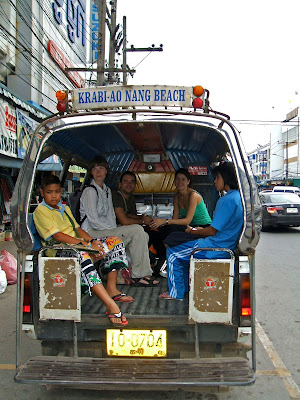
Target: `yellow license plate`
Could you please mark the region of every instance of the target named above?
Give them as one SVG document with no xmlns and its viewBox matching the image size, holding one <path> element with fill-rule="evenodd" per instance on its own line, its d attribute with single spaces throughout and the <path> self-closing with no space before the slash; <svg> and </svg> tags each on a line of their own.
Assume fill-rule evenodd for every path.
<svg viewBox="0 0 300 400">
<path fill-rule="evenodd" d="M 107 354 L 111 356 L 123 356 L 146 357 L 165 357 L 167 353 L 167 347 L 166 330 L 140 330 L 118 329 L 107 329 L 107 335 L 106 339 L 107 345 Z"/>
</svg>

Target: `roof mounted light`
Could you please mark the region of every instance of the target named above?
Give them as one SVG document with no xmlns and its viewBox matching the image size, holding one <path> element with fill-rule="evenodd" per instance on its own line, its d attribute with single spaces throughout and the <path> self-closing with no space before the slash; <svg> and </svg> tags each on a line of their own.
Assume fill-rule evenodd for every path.
<svg viewBox="0 0 300 400">
<path fill-rule="evenodd" d="M 192 102 L 192 105 L 195 110 L 200 108 L 204 108 L 204 100 L 205 90 L 202 86 L 198 85 L 194 87 L 193 88 L 193 94 L 195 97 Z"/>
<path fill-rule="evenodd" d="M 56 92 L 56 97 L 58 101 L 58 102 L 56 107 L 60 114 L 63 114 L 68 111 L 69 106 L 68 93 L 67 89 L 65 92 L 61 90 Z"/>
</svg>

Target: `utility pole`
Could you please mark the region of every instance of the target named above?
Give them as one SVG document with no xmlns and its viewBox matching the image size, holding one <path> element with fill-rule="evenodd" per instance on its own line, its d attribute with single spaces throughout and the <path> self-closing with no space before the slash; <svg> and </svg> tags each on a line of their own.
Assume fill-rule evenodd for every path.
<svg viewBox="0 0 300 400">
<path fill-rule="evenodd" d="M 98 13 L 99 19 L 98 17 L 99 22 L 98 31 L 98 46 L 97 69 L 97 85 L 99 86 L 103 86 L 104 84 L 104 78 L 105 56 L 105 30 L 106 8 L 106 0 L 98 0 Z"/>
<path fill-rule="evenodd" d="M 80 68 L 66 67 L 64 71 L 83 71 L 96 72 L 97 76 L 97 86 L 103 86 L 106 84 L 105 79 L 105 72 L 108 73 L 108 83 L 112 83 L 116 81 L 115 77 L 115 73 L 123 73 L 123 85 L 127 85 L 127 76 L 128 72 L 132 76 L 136 72 L 134 69 L 130 69 L 127 63 L 127 52 L 144 52 L 163 51 L 163 47 L 162 43 L 158 48 L 154 45 L 143 48 L 135 48 L 132 44 L 129 49 L 125 46 L 127 42 L 126 37 L 126 16 L 123 17 L 123 28 L 122 33 L 118 31 L 120 26 L 116 24 L 117 0 L 110 0 L 111 9 L 109 11 L 106 5 L 106 0 L 94 0 L 95 4 L 97 4 L 98 12 L 98 45 L 97 68 Z M 110 32 L 109 51 L 109 65 L 105 67 L 105 33 L 106 23 Z M 122 44 L 123 62 L 121 68 L 117 68 L 115 64 L 115 56 L 121 47 Z"/>
<path fill-rule="evenodd" d="M 108 27 L 110 32 L 110 36 L 109 57 L 109 68 L 111 69 L 115 68 L 115 38 L 117 33 L 116 24 L 116 18 L 117 0 L 114 0 L 110 2 L 111 6 L 111 12 L 107 11 L 106 9 L 107 14 L 111 21 L 110 25 L 108 22 Z M 108 73 L 108 83 L 113 83 L 113 78 L 114 74 Z"/>
<path fill-rule="evenodd" d="M 287 133 L 286 142 L 286 181 L 288 178 L 288 163 L 289 165 L 288 160 L 288 130 L 285 132 Z"/>
<path fill-rule="evenodd" d="M 127 41 L 126 36 L 126 18 L 124 15 L 123 20 L 123 62 L 122 69 L 124 70 L 123 75 L 123 85 L 127 85 L 127 76 L 126 69 L 128 68 L 127 63 L 127 52 L 148 52 L 159 51 L 163 51 L 163 47 L 162 43 L 159 47 L 155 47 L 155 44 L 150 47 L 140 48 L 135 48 L 132 44 L 129 49 L 126 46 Z"/>
</svg>

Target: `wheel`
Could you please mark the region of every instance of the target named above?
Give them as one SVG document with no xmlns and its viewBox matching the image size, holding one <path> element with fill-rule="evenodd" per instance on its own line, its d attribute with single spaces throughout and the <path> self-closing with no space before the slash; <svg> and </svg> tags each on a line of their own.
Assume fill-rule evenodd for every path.
<svg viewBox="0 0 300 400">
<path fill-rule="evenodd" d="M 262 221 L 262 226 L 261 231 L 264 232 L 268 231 L 269 229 L 268 225 L 267 227 Z"/>
</svg>

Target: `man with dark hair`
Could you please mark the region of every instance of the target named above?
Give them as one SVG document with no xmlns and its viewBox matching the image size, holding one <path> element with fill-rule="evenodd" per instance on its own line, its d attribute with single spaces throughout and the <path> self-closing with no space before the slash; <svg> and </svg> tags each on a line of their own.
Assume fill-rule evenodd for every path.
<svg viewBox="0 0 300 400">
<path fill-rule="evenodd" d="M 150 229 L 149 224 L 153 221 L 152 217 L 145 215 L 138 215 L 137 212 L 135 199 L 133 193 L 136 186 L 136 177 L 134 173 L 130 171 L 124 171 L 120 177 L 119 186 L 119 190 L 112 193 L 112 197 L 114 209 L 117 219 L 117 223 L 124 226 L 128 225 L 137 224 L 144 225 L 145 233 L 147 240 L 149 235 L 149 255 L 151 263 L 153 266 L 153 273 L 155 276 L 164 275 L 160 274 L 160 270 L 165 258 L 165 250 L 160 233 L 157 231 Z"/>
<path fill-rule="evenodd" d="M 126 171 L 120 176 L 119 187 L 119 191 L 113 192 L 112 197 L 114 209 L 117 219 L 117 223 L 121 225 L 130 225 L 134 224 L 147 225 L 152 221 L 152 217 L 145 215 L 137 215 L 137 212 L 135 200 L 133 194 L 136 184 L 136 177 L 134 173 L 130 171 Z"/>
</svg>

